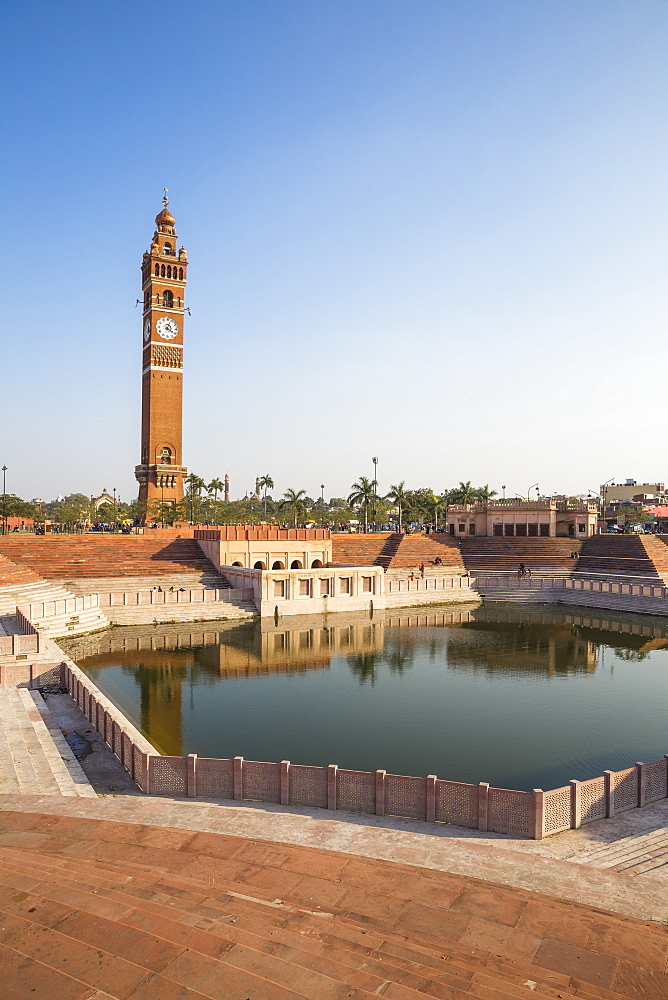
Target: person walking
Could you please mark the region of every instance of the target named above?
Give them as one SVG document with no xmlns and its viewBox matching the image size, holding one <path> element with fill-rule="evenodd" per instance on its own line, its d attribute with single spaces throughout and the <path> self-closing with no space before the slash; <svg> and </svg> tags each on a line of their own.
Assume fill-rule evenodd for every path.
<svg viewBox="0 0 668 1000">
<path fill-rule="evenodd" d="M 520 579 L 524 577 L 526 573 L 526 571 L 525 567 L 523 563 L 520 563 L 518 569 L 518 579 Z"/>
</svg>

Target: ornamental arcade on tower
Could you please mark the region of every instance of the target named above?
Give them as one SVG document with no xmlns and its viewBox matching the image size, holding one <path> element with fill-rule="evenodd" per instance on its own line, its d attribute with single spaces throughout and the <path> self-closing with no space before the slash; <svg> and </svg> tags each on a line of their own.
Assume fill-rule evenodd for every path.
<svg viewBox="0 0 668 1000">
<path fill-rule="evenodd" d="M 189 471 L 182 464 L 182 404 L 184 299 L 187 274 L 187 252 L 182 246 L 177 252 L 175 220 L 168 208 L 168 198 L 165 192 L 162 211 L 156 216 L 156 228 L 149 252 L 143 254 L 142 268 L 143 316 L 141 463 L 134 468 L 139 485 L 139 501 L 148 505 L 158 502 L 176 504 L 184 498 L 184 479 Z"/>
</svg>

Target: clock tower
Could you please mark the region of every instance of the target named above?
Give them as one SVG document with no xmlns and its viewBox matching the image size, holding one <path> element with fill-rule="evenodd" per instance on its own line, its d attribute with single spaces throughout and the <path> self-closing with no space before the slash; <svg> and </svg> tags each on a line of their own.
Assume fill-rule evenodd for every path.
<svg viewBox="0 0 668 1000">
<path fill-rule="evenodd" d="M 177 250 L 175 220 L 168 208 L 168 200 L 166 190 L 162 210 L 156 217 L 156 228 L 149 252 L 143 254 L 142 265 L 143 317 L 141 461 L 134 471 L 139 484 L 139 501 L 149 505 L 162 502 L 176 504 L 184 498 L 183 481 L 189 471 L 182 464 L 182 401 L 184 297 L 187 274 L 187 254 L 184 248 Z"/>
</svg>

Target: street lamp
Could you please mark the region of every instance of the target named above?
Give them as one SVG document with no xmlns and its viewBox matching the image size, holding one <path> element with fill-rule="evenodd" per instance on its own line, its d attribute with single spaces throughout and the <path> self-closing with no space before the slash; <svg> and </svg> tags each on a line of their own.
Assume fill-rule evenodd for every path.
<svg viewBox="0 0 668 1000">
<path fill-rule="evenodd" d="M 538 486 L 538 483 L 534 484 L 531 485 L 533 486 L 530 486 L 527 492 L 527 502 L 530 498 L 530 492 L 533 488 Z"/>
<path fill-rule="evenodd" d="M 3 534 L 7 534 L 7 517 L 6 494 L 6 475 L 7 467 L 4 463 L 2 467 L 3 477 Z"/>
<path fill-rule="evenodd" d="M 116 490 L 115 486 L 112 491 L 114 500 L 114 519 L 113 532 L 116 533 L 117 519 L 117 509 Z"/>
<path fill-rule="evenodd" d="M 606 504 L 607 486 L 614 481 L 615 477 L 613 477 L 601 485 L 601 489 L 602 501 L 602 512 L 601 519 L 605 522 L 606 510 Z"/>
<path fill-rule="evenodd" d="M 377 507 L 377 473 L 378 457 L 372 457 L 372 461 L 374 465 L 374 477 L 373 481 L 374 497 L 374 523 L 373 521 L 374 531 L 376 527 Z"/>
<path fill-rule="evenodd" d="M 161 477 L 160 485 L 161 489 L 161 516 L 162 528 L 164 529 L 165 525 L 165 521 L 164 498 L 164 479 L 165 478 Z"/>
</svg>

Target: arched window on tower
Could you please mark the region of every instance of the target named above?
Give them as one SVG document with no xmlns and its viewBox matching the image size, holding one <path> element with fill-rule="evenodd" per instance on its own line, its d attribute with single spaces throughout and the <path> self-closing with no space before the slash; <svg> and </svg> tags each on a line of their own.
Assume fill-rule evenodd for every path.
<svg viewBox="0 0 668 1000">
<path fill-rule="evenodd" d="M 163 293 L 163 308 L 173 308 L 173 294 L 171 290 L 165 290 Z"/>
<path fill-rule="evenodd" d="M 164 277 L 165 277 L 165 266 L 163 263 L 161 266 L 161 276 Z"/>
<path fill-rule="evenodd" d="M 156 263 L 155 268 L 155 276 L 159 276 L 160 274 L 160 265 Z"/>
<path fill-rule="evenodd" d="M 179 280 L 183 280 L 183 269 L 181 266 L 179 269 Z"/>
<path fill-rule="evenodd" d="M 160 455 L 160 464 L 165 465 L 171 465 L 172 455 L 171 450 L 167 447 L 162 447 Z"/>
<path fill-rule="evenodd" d="M 167 265 L 167 277 L 170 278 L 172 277 L 172 269 L 171 265 Z"/>
<path fill-rule="evenodd" d="M 172 246 L 170 243 L 166 242 L 163 247 L 163 253 L 169 255 L 173 254 L 172 253 Z"/>
</svg>

